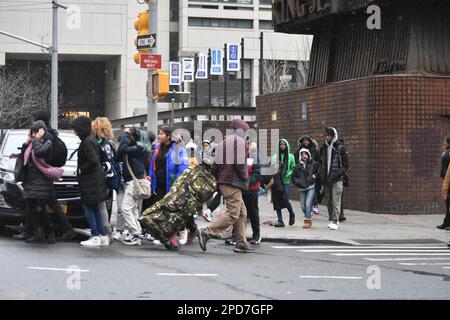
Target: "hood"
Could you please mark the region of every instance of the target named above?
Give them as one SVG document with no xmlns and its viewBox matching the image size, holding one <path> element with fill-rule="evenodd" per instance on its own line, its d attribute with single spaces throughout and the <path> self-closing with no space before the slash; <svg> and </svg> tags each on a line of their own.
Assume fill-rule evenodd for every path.
<svg viewBox="0 0 450 320">
<path fill-rule="evenodd" d="M 37 121 L 36 121 L 32 124 L 31 129 L 32 132 L 36 132 L 40 130 L 39 129 L 43 128 L 44 129 L 47 131 L 47 128 L 44 122 L 45 121 L 39 120 Z"/>
<path fill-rule="evenodd" d="M 309 155 L 309 160 L 311 160 L 311 154 L 309 150 L 305 148 L 302 148 L 299 152 L 299 157 L 301 160 L 301 153 L 305 152 L 306 153 Z"/>
<path fill-rule="evenodd" d="M 245 131 L 246 131 L 250 128 L 249 126 L 244 120 L 240 119 L 233 119 L 231 123 L 231 128 L 235 130 L 239 131 L 240 128 L 243 132 L 237 135 L 243 136 Z"/>
<path fill-rule="evenodd" d="M 92 131 L 91 120 L 90 118 L 83 116 L 81 116 L 77 118 L 72 122 L 72 127 L 77 133 L 80 138 L 83 139 L 89 136 L 90 135 Z"/>
<path fill-rule="evenodd" d="M 332 141 L 331 144 L 332 145 L 334 145 L 339 139 L 337 130 L 333 127 L 330 128 L 334 131 L 334 136 Z M 328 142 L 325 141 L 326 144 L 329 145 Z"/>
<path fill-rule="evenodd" d="M 291 151 L 290 145 L 288 141 L 289 140 L 283 139 L 280 140 L 280 146 L 283 141 L 286 145 L 287 147 L 287 152 L 290 153 Z"/>
<path fill-rule="evenodd" d="M 311 141 L 312 145 L 313 145 L 317 148 L 318 148 L 318 144 L 316 140 L 313 138 L 311 134 L 305 134 L 303 135 L 298 139 L 297 143 L 299 147 L 302 145 L 302 141 L 305 139 L 309 139 Z"/>
</svg>

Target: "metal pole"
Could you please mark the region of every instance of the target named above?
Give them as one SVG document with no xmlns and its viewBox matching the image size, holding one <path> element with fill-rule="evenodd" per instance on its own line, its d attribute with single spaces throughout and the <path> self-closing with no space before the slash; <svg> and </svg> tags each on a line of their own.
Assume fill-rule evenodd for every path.
<svg viewBox="0 0 450 320">
<path fill-rule="evenodd" d="M 198 93 L 197 86 L 198 82 L 196 78 L 196 76 L 194 73 L 194 87 L 195 93 L 194 91 L 195 97 L 195 99 L 194 104 L 196 108 L 198 105 Z M 198 66 L 198 54 L 195 54 L 195 61 L 194 59 L 195 70 L 197 70 Z"/>
<path fill-rule="evenodd" d="M 52 11 L 53 15 L 52 24 L 52 39 L 51 62 L 51 127 L 58 130 L 58 4 L 54 1 L 52 1 Z"/>
<path fill-rule="evenodd" d="M 227 61 L 227 47 L 225 43 L 224 48 L 224 107 L 228 106 L 227 105 Z"/>
<path fill-rule="evenodd" d="M 175 95 L 174 97 L 175 91 L 172 91 L 171 108 L 171 125 L 173 128 L 174 122 L 174 107 Z"/>
<path fill-rule="evenodd" d="M 157 106 L 157 102 L 153 102 L 152 86 L 153 88 L 153 78 L 152 76 L 153 70 L 149 68 L 148 73 L 148 88 L 149 96 L 148 94 L 147 113 L 147 131 L 157 134 L 158 113 Z M 150 33 L 158 34 L 158 3 L 153 0 L 149 0 L 149 29 Z M 156 45 L 155 48 L 151 48 L 150 51 L 153 55 L 157 53 Z"/>
<path fill-rule="evenodd" d="M 40 47 L 47 50 L 51 53 L 51 46 L 47 46 L 40 43 L 34 42 L 36 41 L 29 40 L 25 38 L 20 37 L 10 33 L 3 31 L 0 30 L 0 34 L 2 34 L 18 40 L 24 41 L 24 42 L 32 44 Z"/>
<path fill-rule="evenodd" d="M 263 51 L 264 47 L 263 32 L 261 32 L 260 35 L 260 49 L 259 74 L 259 94 L 262 95 L 263 93 L 263 57 L 264 59 Z"/>
<path fill-rule="evenodd" d="M 241 38 L 241 107 L 244 107 L 245 101 L 245 91 L 244 93 L 245 88 L 244 77 L 244 38 Z"/>
<path fill-rule="evenodd" d="M 208 81 L 208 104 L 211 108 L 212 104 L 212 100 L 211 85 L 212 80 L 211 78 L 211 74 L 209 74 Z M 211 67 L 211 49 L 209 49 L 208 52 L 208 73 L 210 73 Z"/>
</svg>

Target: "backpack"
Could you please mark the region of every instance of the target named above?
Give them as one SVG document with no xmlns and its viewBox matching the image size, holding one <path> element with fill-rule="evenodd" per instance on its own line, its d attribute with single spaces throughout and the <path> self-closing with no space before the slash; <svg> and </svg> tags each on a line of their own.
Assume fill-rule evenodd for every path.
<svg viewBox="0 0 450 320">
<path fill-rule="evenodd" d="M 111 143 L 107 140 L 103 140 L 105 141 L 97 144 L 99 149 L 101 163 L 107 179 L 108 189 L 118 190 L 121 184 L 121 180 L 120 169 L 119 165 L 115 161 L 115 150 Z"/>
<path fill-rule="evenodd" d="M 67 148 L 65 144 L 60 138 L 56 136 L 52 141 L 53 149 L 51 158 L 49 161 L 49 165 L 53 166 L 54 167 L 63 167 L 66 163 L 68 152 Z"/>
</svg>

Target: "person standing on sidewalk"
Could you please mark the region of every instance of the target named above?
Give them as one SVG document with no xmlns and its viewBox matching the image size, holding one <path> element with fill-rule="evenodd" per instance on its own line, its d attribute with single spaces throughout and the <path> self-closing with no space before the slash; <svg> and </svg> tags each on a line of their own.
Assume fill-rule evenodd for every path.
<svg viewBox="0 0 450 320">
<path fill-rule="evenodd" d="M 109 245 L 109 238 L 106 234 L 100 208 L 100 204 L 106 200 L 107 196 L 106 176 L 100 161 L 100 152 L 95 138 L 92 132 L 91 118 L 80 116 L 73 121 L 72 126 L 76 134 L 81 141 L 78 151 L 77 168 L 77 177 L 79 184 L 81 195 L 81 200 L 91 231 L 91 239 L 79 243 L 83 246 L 94 247 L 105 246 Z"/>
<path fill-rule="evenodd" d="M 327 205 L 330 223 L 327 227 L 331 230 L 337 230 L 338 228 L 341 205 L 341 198 L 343 190 L 343 178 L 349 168 L 348 157 L 344 146 L 340 144 L 338 134 L 336 129 L 332 127 L 325 128 L 325 140 L 320 149 L 319 156 L 319 174 L 327 199 Z"/>
<path fill-rule="evenodd" d="M 444 141 L 444 147 L 445 149 L 442 155 L 441 160 L 441 166 L 440 175 L 442 179 L 444 179 L 449 170 L 448 169 L 450 162 L 450 135 L 448 135 Z M 446 211 L 444 220 L 442 224 L 437 226 L 438 229 L 443 229 L 450 230 L 450 197 L 446 197 L 445 200 L 446 207 Z"/>
<path fill-rule="evenodd" d="M 247 211 L 242 196 L 243 191 L 248 190 L 248 169 L 246 163 L 244 134 L 249 128 L 248 124 L 243 120 L 239 119 L 234 119 L 231 123 L 231 128 L 235 130 L 235 133 L 228 136 L 216 147 L 215 169 L 214 174 L 216 177 L 220 192 L 226 201 L 226 212 L 214 222 L 198 231 L 199 244 L 203 251 L 206 251 L 206 245 L 208 240 L 215 237 L 230 226 L 233 225 L 236 230 L 236 244 L 233 252 L 242 253 L 251 253 L 255 251 L 249 246 L 246 237 Z"/>
<path fill-rule="evenodd" d="M 312 209 L 313 201 L 315 198 L 315 186 L 317 179 L 318 163 L 313 160 L 310 153 L 308 149 L 304 148 L 299 151 L 301 158 L 299 162 L 296 166 L 293 173 L 292 178 L 293 184 L 299 188 L 300 200 L 301 206 L 305 216 L 303 228 L 312 228 Z"/>
<path fill-rule="evenodd" d="M 448 165 L 444 179 L 441 191 L 443 199 L 448 202 L 448 201 L 450 197 L 450 165 Z M 447 242 L 448 247 L 450 247 L 450 241 Z"/>
<path fill-rule="evenodd" d="M 289 200 L 290 192 L 290 184 L 293 171 L 295 167 L 295 157 L 290 152 L 290 143 L 285 139 L 281 139 L 279 142 L 279 153 L 273 156 L 271 163 L 274 167 L 278 162 L 279 170 L 278 174 L 274 178 L 280 180 L 275 182 L 276 188 L 280 189 L 280 182 L 282 185 L 282 194 L 279 192 L 273 192 L 273 200 L 274 208 L 276 211 L 278 220 L 274 227 L 285 227 L 282 215 L 282 209 L 287 207 L 289 214 L 289 225 L 295 225 L 295 214 Z"/>
</svg>

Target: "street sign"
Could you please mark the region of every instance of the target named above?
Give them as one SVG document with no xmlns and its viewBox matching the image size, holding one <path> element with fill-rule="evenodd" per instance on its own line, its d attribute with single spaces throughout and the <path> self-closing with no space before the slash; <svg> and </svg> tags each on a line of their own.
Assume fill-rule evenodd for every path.
<svg viewBox="0 0 450 320">
<path fill-rule="evenodd" d="M 141 35 L 137 36 L 137 48 L 138 50 L 155 48 L 156 46 L 156 34 L 150 34 L 146 35 Z"/>
<path fill-rule="evenodd" d="M 221 49 L 211 49 L 211 67 L 210 74 L 213 75 L 223 75 L 223 50 Z"/>
<path fill-rule="evenodd" d="M 227 71 L 240 71 L 240 45 L 238 44 L 228 43 L 227 46 Z"/>
<path fill-rule="evenodd" d="M 183 58 L 182 61 L 182 66 L 183 70 L 182 79 L 183 82 L 194 82 L 194 78 L 195 68 L 194 59 L 192 58 Z"/>
<path fill-rule="evenodd" d="M 198 58 L 198 67 L 196 73 L 196 78 L 199 79 L 206 79 L 208 78 L 207 71 L 207 63 L 208 65 L 207 57 L 208 56 L 203 53 L 199 53 Z"/>
<path fill-rule="evenodd" d="M 141 68 L 152 69 L 161 69 L 162 65 L 162 62 L 161 55 L 149 54 L 142 53 L 141 56 L 140 60 L 141 64 Z"/>
<path fill-rule="evenodd" d="M 169 63 L 170 67 L 170 77 L 169 84 L 172 85 L 181 85 L 181 63 L 179 62 L 171 62 Z"/>
</svg>

